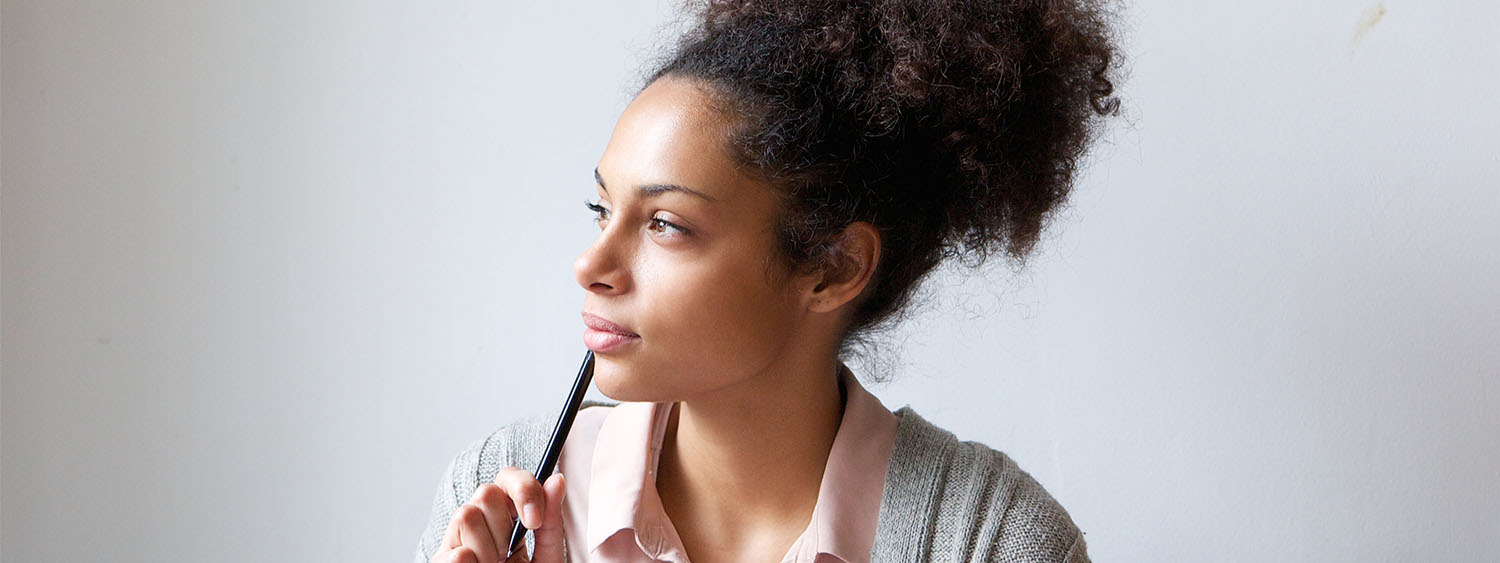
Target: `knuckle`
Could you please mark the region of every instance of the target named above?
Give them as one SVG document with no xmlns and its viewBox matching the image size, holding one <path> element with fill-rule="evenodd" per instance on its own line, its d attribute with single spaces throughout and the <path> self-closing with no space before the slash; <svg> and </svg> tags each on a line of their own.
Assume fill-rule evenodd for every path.
<svg viewBox="0 0 1500 563">
<path fill-rule="evenodd" d="M 454 519 L 461 525 L 476 528 L 485 526 L 485 519 L 483 513 L 480 508 L 472 504 L 464 504 L 456 510 Z"/>
<path fill-rule="evenodd" d="M 503 505 L 504 501 L 508 500 L 508 496 L 500 486 L 492 483 L 487 483 L 480 486 L 475 492 L 471 502 L 483 506 L 491 507 Z"/>
<path fill-rule="evenodd" d="M 518 475 L 529 475 L 523 470 L 514 466 L 509 466 L 498 470 L 493 481 L 500 484 L 503 481 L 514 481 Z"/>
<path fill-rule="evenodd" d="M 540 482 L 534 479 L 529 480 L 521 483 L 521 493 L 528 499 L 537 499 L 544 496 L 544 489 Z"/>
<path fill-rule="evenodd" d="M 519 501 L 530 501 L 543 496 L 543 490 L 541 484 L 529 472 L 515 467 L 507 467 L 498 472 L 493 482 L 504 490 L 513 498 Z"/>
</svg>

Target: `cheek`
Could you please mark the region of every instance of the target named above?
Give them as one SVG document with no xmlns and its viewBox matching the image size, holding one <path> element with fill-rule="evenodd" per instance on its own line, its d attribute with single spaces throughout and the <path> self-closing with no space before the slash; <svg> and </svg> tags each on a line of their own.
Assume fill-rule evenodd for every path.
<svg viewBox="0 0 1500 563">
<path fill-rule="evenodd" d="M 759 372 L 783 353 L 793 315 L 783 294 L 769 285 L 761 265 L 740 262 L 704 260 L 677 268 L 653 270 L 649 276 L 638 279 L 644 315 L 650 322 L 641 326 L 644 337 L 638 355 L 613 361 L 603 357 L 596 361 L 595 383 L 603 394 L 620 401 L 669 401 L 743 380 Z"/>
<path fill-rule="evenodd" d="M 675 303 L 664 312 L 678 340 L 684 344 L 682 352 L 693 354 L 717 363 L 714 358 L 741 358 L 764 354 L 766 348 L 780 341 L 784 335 L 788 318 L 786 302 L 776 290 L 769 286 L 764 274 L 759 268 L 734 263 L 733 267 L 706 268 L 671 288 L 663 300 Z"/>
</svg>

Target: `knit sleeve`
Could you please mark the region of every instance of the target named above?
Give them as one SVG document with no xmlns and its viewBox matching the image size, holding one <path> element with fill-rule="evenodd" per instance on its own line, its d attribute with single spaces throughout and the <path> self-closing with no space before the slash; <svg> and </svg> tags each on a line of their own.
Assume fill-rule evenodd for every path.
<svg viewBox="0 0 1500 563">
<path fill-rule="evenodd" d="M 1083 533 L 1081 531 L 1076 537 L 1065 558 L 1065 563 L 1091 563 L 1086 552 L 1086 547 Z"/>
<path fill-rule="evenodd" d="M 989 470 L 980 478 L 992 484 L 995 493 L 988 500 L 989 509 L 980 527 L 980 543 L 988 553 L 976 559 L 988 562 L 1017 563 L 1089 563 L 1082 533 L 1062 506 L 1030 475 L 1021 469 L 1006 455 L 978 444 L 974 444 L 989 460 Z"/>
<path fill-rule="evenodd" d="M 1006 455 L 979 442 L 958 441 L 952 433 L 930 424 L 906 406 L 896 412 L 902 418 L 888 471 L 872 556 L 872 563 L 966 562 L 971 563 L 1089 563 L 1081 533 L 1065 509 L 1034 479 Z"/>
<path fill-rule="evenodd" d="M 531 469 L 541 457 L 552 421 L 550 417 L 537 416 L 524 419 L 502 427 L 465 447 L 450 460 L 440 479 L 432 502 L 428 521 L 418 540 L 413 563 L 427 563 L 439 547 L 454 512 L 467 501 L 480 484 L 490 482 L 500 469 L 513 466 Z M 528 548 L 532 540 L 528 534 Z"/>
<path fill-rule="evenodd" d="M 455 473 L 464 454 L 461 453 L 449 462 L 440 479 L 429 513 L 429 519 L 419 538 L 414 563 L 425 563 L 430 560 L 446 531 L 447 524 L 459 504 L 459 498 L 454 487 L 457 481 Z"/>
<path fill-rule="evenodd" d="M 965 561 L 973 563 L 1087 563 L 1080 532 L 1067 513 L 1045 489 L 1006 455 L 977 442 L 959 442 L 946 452 L 946 467 L 936 482 L 938 502 L 929 536 L 930 550 L 922 561 Z"/>
</svg>

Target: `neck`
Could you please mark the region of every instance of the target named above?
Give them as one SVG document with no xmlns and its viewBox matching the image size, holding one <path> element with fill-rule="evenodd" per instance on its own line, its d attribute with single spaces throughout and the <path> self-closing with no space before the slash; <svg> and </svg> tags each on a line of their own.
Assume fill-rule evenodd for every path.
<svg viewBox="0 0 1500 563">
<path fill-rule="evenodd" d="M 793 538 L 809 523 L 828 456 L 842 416 L 843 400 L 837 375 L 838 361 L 779 362 L 757 376 L 707 395 L 678 402 L 664 437 L 656 484 L 673 522 L 694 522 L 700 537 L 721 538 L 759 536 L 771 543 L 790 531 Z"/>
</svg>

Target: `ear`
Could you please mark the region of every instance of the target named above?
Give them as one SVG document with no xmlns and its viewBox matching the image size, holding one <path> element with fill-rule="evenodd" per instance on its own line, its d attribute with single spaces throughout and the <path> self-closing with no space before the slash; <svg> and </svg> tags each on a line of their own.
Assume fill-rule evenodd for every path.
<svg viewBox="0 0 1500 563">
<path fill-rule="evenodd" d="M 804 295 L 807 300 L 809 310 L 821 313 L 834 311 L 854 300 L 860 295 L 871 280 L 880 256 L 881 238 L 879 231 L 869 222 L 860 221 L 849 224 L 838 236 L 828 258 L 828 266 L 821 271 L 813 273 Z"/>
</svg>

